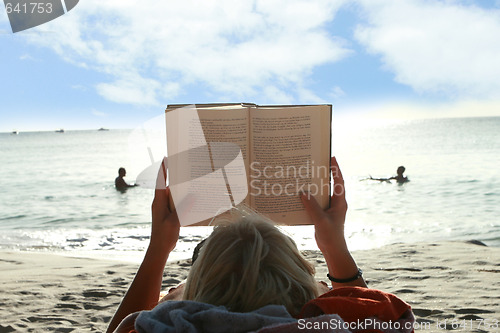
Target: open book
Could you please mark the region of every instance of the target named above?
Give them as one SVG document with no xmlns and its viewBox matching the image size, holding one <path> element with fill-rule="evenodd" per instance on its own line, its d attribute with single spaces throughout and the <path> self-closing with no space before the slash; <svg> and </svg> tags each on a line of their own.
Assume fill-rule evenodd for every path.
<svg viewBox="0 0 500 333">
<path fill-rule="evenodd" d="M 259 106 L 254 104 L 205 104 L 201 105 L 169 105 L 166 110 L 168 165 L 170 187 L 181 225 L 209 225 L 214 216 L 225 212 L 233 206 L 242 203 L 280 224 L 297 225 L 311 223 L 298 194 L 303 190 L 312 194 L 324 209 L 329 206 L 330 179 L 331 128 L 332 106 L 328 105 Z"/>
</svg>

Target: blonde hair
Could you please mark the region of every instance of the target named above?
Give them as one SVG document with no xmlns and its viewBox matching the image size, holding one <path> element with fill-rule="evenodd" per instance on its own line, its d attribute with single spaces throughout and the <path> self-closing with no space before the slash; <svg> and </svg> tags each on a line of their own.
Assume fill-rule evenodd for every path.
<svg viewBox="0 0 500 333">
<path fill-rule="evenodd" d="M 252 311 L 269 304 L 284 305 L 292 315 L 297 315 L 304 304 L 308 301 L 318 296 L 317 285 L 314 278 L 314 266 L 303 258 L 292 239 L 285 235 L 272 224 L 260 215 L 251 214 L 240 218 L 235 222 L 225 221 L 217 226 L 200 249 L 199 257 L 194 263 L 188 275 L 184 293 L 184 299 L 225 306 L 231 311 L 240 312 Z"/>
</svg>

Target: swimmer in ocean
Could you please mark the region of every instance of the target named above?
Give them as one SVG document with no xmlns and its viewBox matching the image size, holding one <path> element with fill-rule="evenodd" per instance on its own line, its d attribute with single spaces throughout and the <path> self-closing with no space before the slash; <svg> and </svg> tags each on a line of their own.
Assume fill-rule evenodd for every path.
<svg viewBox="0 0 500 333">
<path fill-rule="evenodd" d="M 408 177 L 404 175 L 405 170 L 406 170 L 404 166 L 399 166 L 397 170 L 397 175 L 389 178 L 373 178 L 371 175 L 369 178 L 365 178 L 371 180 L 376 180 L 382 182 L 382 181 L 389 182 L 390 184 L 391 180 L 395 180 L 399 184 L 403 184 L 410 181 L 409 180 Z"/>
<path fill-rule="evenodd" d="M 137 184 L 131 185 L 127 184 L 124 179 L 125 175 L 126 177 L 126 172 L 125 168 L 121 167 L 118 171 L 118 177 L 116 177 L 115 182 L 115 188 L 120 191 L 126 190 L 128 188 L 137 186 Z"/>
</svg>

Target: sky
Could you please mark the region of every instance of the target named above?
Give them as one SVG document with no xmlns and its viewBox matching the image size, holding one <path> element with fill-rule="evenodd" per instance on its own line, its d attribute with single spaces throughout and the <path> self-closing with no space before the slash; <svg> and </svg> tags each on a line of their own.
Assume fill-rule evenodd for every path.
<svg viewBox="0 0 500 333">
<path fill-rule="evenodd" d="M 334 117 L 350 117 L 354 119 L 405 119 L 446 117 L 500 116 L 500 1 L 440 0 L 187 0 L 181 1 L 81 0 L 73 9 L 55 20 L 21 32 L 13 33 L 4 6 L 0 6 L 0 132 L 63 129 L 134 128 L 147 120 L 162 114 L 167 105 L 178 103 L 246 102 L 260 104 L 334 104 Z"/>
</svg>

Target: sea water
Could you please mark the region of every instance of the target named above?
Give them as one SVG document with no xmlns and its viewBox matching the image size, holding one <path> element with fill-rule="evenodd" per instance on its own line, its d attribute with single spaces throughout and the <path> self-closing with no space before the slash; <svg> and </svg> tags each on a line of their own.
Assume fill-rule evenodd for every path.
<svg viewBox="0 0 500 333">
<path fill-rule="evenodd" d="M 498 169 L 500 165 L 500 117 L 481 118 L 432 119 L 370 124 L 334 121 L 333 132 L 333 147 L 346 181 L 346 191 L 349 208 L 346 225 L 346 236 L 351 250 L 373 248 L 397 242 L 429 242 L 447 240 L 479 240 L 490 246 L 500 246 L 500 182 Z M 132 144 L 133 130 L 115 130 L 105 131 L 89 130 L 85 131 L 47 132 L 22 132 L 17 135 L 6 133 L 0 133 L 0 248 L 12 250 L 55 251 L 75 255 L 96 256 L 134 261 L 140 261 L 149 239 L 150 227 L 150 209 L 154 190 L 139 187 L 131 188 L 122 193 L 113 188 L 119 166 L 127 168 L 127 181 L 133 183 L 140 170 L 137 166 L 149 164 L 140 148 Z M 188 258 L 196 244 L 210 233 L 210 227 L 182 228 L 180 240 L 170 259 Z M 313 226 L 285 227 L 286 232 L 294 238 L 301 249 L 316 249 Z M 367 179 L 370 175 L 377 178 L 394 176 L 399 165 L 404 165 L 410 182 L 401 185 Z"/>
</svg>

